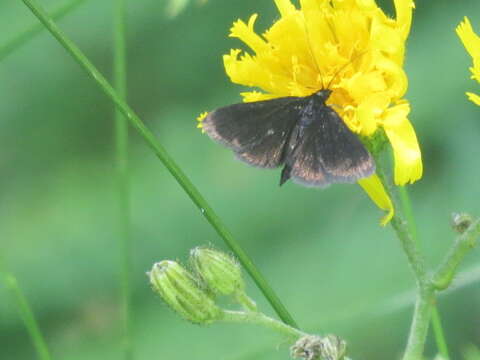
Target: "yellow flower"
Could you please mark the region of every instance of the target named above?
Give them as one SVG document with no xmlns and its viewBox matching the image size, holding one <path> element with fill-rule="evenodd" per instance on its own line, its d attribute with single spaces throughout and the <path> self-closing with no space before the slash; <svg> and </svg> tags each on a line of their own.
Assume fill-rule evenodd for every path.
<svg viewBox="0 0 480 360">
<path fill-rule="evenodd" d="M 223 57 L 225 69 L 232 82 L 256 88 L 262 90 L 241 93 L 245 102 L 262 100 L 288 96 L 308 96 L 328 86 L 333 92 L 326 104 L 332 105 L 352 131 L 365 137 L 373 136 L 377 130 L 382 128 L 392 147 L 395 161 L 394 180 L 396 185 L 404 185 L 418 180 L 422 175 L 421 155 L 415 132 L 408 118 L 410 107 L 404 96 L 408 85 L 403 66 L 406 39 L 409 33 L 414 5 L 413 0 L 395 0 L 396 19 L 389 18 L 376 4 L 374 0 L 300 0 L 301 9 L 297 9 L 289 0 L 274 0 L 281 16 L 262 36 L 253 31 L 258 14 L 252 15 L 247 23 L 237 19 L 230 31 L 230 36 L 238 38 L 251 48 L 251 52 L 244 52 L 238 49 L 233 49 Z M 378 206 L 389 212 L 381 224 L 386 224 L 393 215 L 393 205 L 376 174 L 367 179 L 362 179 L 359 183 Z"/>
<path fill-rule="evenodd" d="M 473 60 L 473 67 L 469 68 L 472 73 L 471 78 L 476 80 L 480 83 L 480 38 L 473 30 L 469 20 L 466 16 L 463 22 L 460 23 L 456 29 L 457 34 L 460 38 L 467 51 L 471 56 Z M 480 96 L 476 94 L 470 92 L 466 92 L 469 99 L 476 104 L 480 106 Z"/>
</svg>

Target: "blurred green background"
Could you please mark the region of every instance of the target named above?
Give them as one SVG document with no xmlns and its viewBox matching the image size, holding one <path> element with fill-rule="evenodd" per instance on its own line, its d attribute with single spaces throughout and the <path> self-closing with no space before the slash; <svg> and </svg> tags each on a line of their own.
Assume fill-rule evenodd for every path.
<svg viewBox="0 0 480 360">
<path fill-rule="evenodd" d="M 311 333 L 336 333 L 348 341 L 353 359 L 398 359 L 405 345 L 412 309 L 407 292 L 414 288 L 414 280 L 393 230 L 378 225 L 381 214 L 358 186 L 336 185 L 321 191 L 291 184 L 278 188 L 279 171 L 261 171 L 234 160 L 230 151 L 214 143 L 195 128 L 198 113 L 238 101 L 241 88 L 228 82 L 220 56 L 241 43 L 226 36 L 233 21 L 259 12 L 258 30 L 266 29 L 278 16 L 273 2 L 210 0 L 202 6 L 194 2 L 176 17 L 167 17 L 165 1 L 128 1 L 128 101 L 209 201 L 266 276 L 300 326 Z M 7 266 L 16 276 L 31 304 L 55 359 L 120 359 L 121 354 L 119 306 L 120 258 L 114 159 L 112 104 L 49 34 L 44 32 L 0 62 L 0 252 Z M 413 103 L 411 116 L 423 151 L 425 176 L 410 189 L 422 244 L 429 266 L 436 266 L 455 237 L 449 226 L 449 214 L 455 210 L 480 215 L 480 108 L 467 100 L 464 91 L 479 91 L 480 85 L 469 79 L 470 60 L 453 29 L 466 14 L 480 32 L 480 3 L 476 0 L 450 1 L 418 1 L 407 53 L 406 68 L 410 82 L 407 98 Z M 207 243 L 225 249 L 221 240 L 139 136 L 132 132 L 130 151 L 134 248 L 134 340 L 137 359 L 288 359 L 288 344 L 264 329 L 246 325 L 195 326 L 178 318 L 151 292 L 145 273 L 156 260 L 170 259 L 185 261 L 190 248 Z M 112 2 L 90 0 L 58 23 L 108 78 L 112 72 Z M 453 359 L 460 359 L 461 350 L 469 343 L 480 345 L 480 279 L 459 277 L 456 284 L 469 284 L 440 298 L 438 303 Z M 34 359 L 36 355 L 9 293 L 0 285 L 0 359 Z M 20 0 L 0 1 L 0 45 L 37 21 Z M 462 265 L 461 270 L 479 269 L 480 253 L 477 248 Z M 250 281 L 249 291 L 267 313 L 274 314 Z M 45 7 L 52 10 L 65 0 L 41 0 Z M 436 351 L 430 335 L 426 352 L 432 358 Z M 392 14 L 390 0 L 381 4 Z"/>
</svg>

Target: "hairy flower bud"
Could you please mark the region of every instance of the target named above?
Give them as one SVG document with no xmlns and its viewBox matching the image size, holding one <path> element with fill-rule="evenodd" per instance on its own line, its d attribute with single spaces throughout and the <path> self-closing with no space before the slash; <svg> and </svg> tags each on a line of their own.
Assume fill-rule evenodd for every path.
<svg viewBox="0 0 480 360">
<path fill-rule="evenodd" d="M 471 215 L 464 213 L 452 213 L 451 218 L 451 225 L 453 229 L 457 232 L 461 234 L 463 233 L 469 228 L 473 221 L 473 219 Z"/>
<path fill-rule="evenodd" d="M 345 341 L 335 335 L 330 334 L 323 338 L 322 351 L 322 357 L 328 360 L 337 360 L 344 359 L 347 349 L 347 345 Z"/>
<path fill-rule="evenodd" d="M 324 337 L 313 335 L 308 335 L 299 339 L 291 348 L 291 356 L 294 358 L 302 358 L 306 360 L 341 360 L 345 359 L 346 349 L 346 342 L 335 335 L 328 335 Z"/>
<path fill-rule="evenodd" d="M 214 293 L 224 295 L 231 295 L 239 292 L 243 292 L 245 285 L 242 276 L 240 266 L 232 256 L 217 250 L 210 248 L 202 247 L 198 247 L 191 250 L 191 259 L 192 265 L 196 272 Z"/>
<path fill-rule="evenodd" d="M 222 311 L 199 285 L 196 279 L 185 269 L 181 265 L 174 261 L 165 260 L 154 264 L 152 269 L 148 274 L 153 288 L 171 308 L 185 319 L 198 324 L 207 324 L 213 322 L 221 317 Z"/>
</svg>

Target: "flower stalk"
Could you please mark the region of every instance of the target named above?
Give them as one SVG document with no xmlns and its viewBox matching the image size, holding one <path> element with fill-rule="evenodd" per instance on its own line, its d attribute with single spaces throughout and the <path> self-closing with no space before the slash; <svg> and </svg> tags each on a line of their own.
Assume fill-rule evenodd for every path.
<svg viewBox="0 0 480 360">
<path fill-rule="evenodd" d="M 432 307 L 435 295 L 434 289 L 431 285 L 426 272 L 423 258 L 418 250 L 417 245 L 412 236 L 406 222 L 401 218 L 397 209 L 391 223 L 401 243 L 410 265 L 414 273 L 418 291 L 413 318 L 406 348 L 404 353 L 403 360 L 420 360 L 422 356 L 425 342 L 427 337 Z M 395 196 L 391 196 L 395 205 Z"/>
<path fill-rule="evenodd" d="M 425 286 L 419 289 L 415 306 L 413 318 L 406 348 L 402 360 L 421 360 L 423 356 L 424 347 L 428 332 L 432 307 L 434 300 L 434 289 L 430 286 Z"/>
<path fill-rule="evenodd" d="M 261 325 L 284 336 L 295 343 L 292 347 L 292 357 L 300 357 L 309 360 L 346 360 L 347 343 L 336 335 L 321 336 L 308 334 L 283 322 L 270 317 L 257 310 L 255 303 L 245 292 L 243 279 L 240 267 L 233 256 L 212 248 L 198 247 L 190 251 L 190 270 L 175 261 L 165 260 L 155 263 L 148 275 L 153 289 L 172 310 L 186 320 L 199 325 L 206 325 L 217 322 L 246 323 Z M 243 307 L 243 311 L 224 309 L 217 302 L 218 296 L 228 296 L 234 300 Z"/>
<path fill-rule="evenodd" d="M 220 218 L 162 145 L 131 108 L 117 93 L 105 78 L 81 51 L 60 29 L 36 0 L 22 0 L 31 11 L 74 59 L 96 83 L 103 92 L 107 95 L 117 108 L 127 119 L 172 175 L 218 234 L 235 254 L 281 319 L 292 327 L 297 325 L 284 305 L 250 258 L 233 236 Z"/>
<path fill-rule="evenodd" d="M 433 322 L 437 345 L 444 356 L 448 357 L 448 352 L 435 303 L 436 291 L 444 290 L 448 288 L 461 262 L 469 250 L 475 246 L 476 240 L 480 235 L 480 220 L 471 221 L 465 229 L 465 216 L 458 218 L 459 225 L 463 232 L 457 239 L 437 271 L 432 276 L 427 273 L 423 257 L 420 252 L 414 234 L 406 221 L 401 217 L 398 204 L 390 186 L 382 171 L 380 169 L 381 178 L 394 204 L 396 211 L 391 223 L 400 241 L 415 276 L 418 292 L 411 327 L 403 360 L 418 360 L 422 358 L 430 321 Z M 400 196 L 403 200 L 408 195 L 404 189 Z M 414 219 L 410 212 L 410 219 Z"/>
<path fill-rule="evenodd" d="M 251 312 L 224 310 L 220 321 L 226 322 L 243 323 L 247 323 L 260 325 L 270 329 L 280 334 L 292 339 L 296 339 L 308 335 L 301 331 L 282 322 L 267 316 L 265 314 L 258 312 Z"/>
<path fill-rule="evenodd" d="M 392 219 L 391 223 L 402 245 L 404 251 L 407 256 L 410 265 L 415 275 L 418 287 L 421 288 L 425 287 L 428 281 L 423 258 L 418 250 L 417 245 L 412 236 L 405 220 L 402 219 L 399 214 L 395 214 Z M 398 209 L 397 205 L 394 207 Z M 392 201 L 396 204 L 395 200 Z"/>
<path fill-rule="evenodd" d="M 421 251 L 421 244 L 418 237 L 416 224 L 414 216 L 408 191 L 406 187 L 403 186 L 398 188 L 399 198 L 406 218 L 407 224 L 413 240 L 415 242 L 418 249 L 417 251 Z M 431 316 L 431 322 L 436 344 L 440 354 L 447 360 L 449 356 L 448 348 L 444 332 L 442 327 L 440 314 L 436 304 L 434 304 L 432 309 Z"/>
<path fill-rule="evenodd" d="M 457 237 L 454 244 L 451 248 L 444 260 L 432 277 L 432 283 L 436 290 L 444 290 L 449 287 L 455 275 L 459 265 L 469 251 L 474 248 L 480 235 L 480 219 L 478 219 L 470 225 L 464 233 Z"/>
</svg>

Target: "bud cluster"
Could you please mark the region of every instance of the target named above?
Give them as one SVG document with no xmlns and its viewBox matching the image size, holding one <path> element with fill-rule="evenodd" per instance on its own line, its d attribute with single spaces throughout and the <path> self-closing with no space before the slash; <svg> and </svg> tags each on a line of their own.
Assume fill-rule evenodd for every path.
<svg viewBox="0 0 480 360">
<path fill-rule="evenodd" d="M 236 300 L 250 309 L 254 307 L 254 303 L 245 293 L 245 285 L 238 262 L 231 256 L 215 249 L 204 247 L 198 247 L 190 251 L 191 272 L 175 261 L 165 260 L 154 264 L 152 269 L 148 274 L 154 291 L 158 293 L 165 302 L 169 306 L 186 320 L 199 324 L 207 324 L 222 319 L 224 312 L 215 302 L 215 295 L 225 295 L 232 296 Z"/>
<path fill-rule="evenodd" d="M 345 357 L 346 351 L 346 342 L 334 335 L 320 336 L 307 334 L 282 322 L 267 316 L 257 310 L 256 303 L 245 293 L 245 284 L 239 263 L 231 256 L 215 249 L 204 247 L 198 247 L 190 251 L 190 271 L 175 261 L 165 260 L 154 264 L 152 269 L 148 274 L 154 291 L 159 294 L 164 301 L 174 311 L 185 319 L 197 324 L 208 324 L 217 321 L 252 323 L 264 326 L 288 336 L 299 339 L 291 349 L 291 357 L 309 360 L 350 360 Z M 231 296 L 236 303 L 242 306 L 244 311 L 230 310 L 219 307 L 215 300 L 215 296 Z"/>
</svg>

